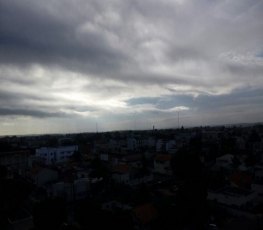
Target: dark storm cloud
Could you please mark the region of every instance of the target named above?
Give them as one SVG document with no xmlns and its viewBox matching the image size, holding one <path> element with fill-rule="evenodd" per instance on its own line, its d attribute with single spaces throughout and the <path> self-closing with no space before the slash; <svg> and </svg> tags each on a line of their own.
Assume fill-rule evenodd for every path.
<svg viewBox="0 0 263 230">
<path fill-rule="evenodd" d="M 252 6 L 263 7 L 258 1 L 248 2 L 244 1 L 237 6 L 230 4 L 225 13 L 213 16 L 203 12 L 205 7 L 211 13 L 218 13 L 226 7 L 218 1 L 213 2 L 202 0 L 198 4 L 188 1 L 139 1 L 107 2 L 103 4 L 95 1 L 83 1 L 79 0 L 75 2 L 67 1 L 63 2 L 57 1 L 51 1 L 46 3 L 35 1 L 1 1 L 0 14 L 0 62 L 17 65 L 37 63 L 48 66 L 58 66 L 74 71 L 92 74 L 101 79 L 110 78 L 122 81 L 131 81 L 146 84 L 174 83 L 179 85 L 184 84 L 196 85 L 209 84 L 199 75 L 204 73 L 193 72 L 198 76 L 188 79 L 184 75 L 174 71 L 168 74 L 163 72 L 159 73 L 148 71 L 148 65 L 156 66 L 154 54 L 156 46 L 161 45 L 164 58 L 164 64 L 173 65 L 184 60 L 189 61 L 206 61 L 213 68 L 214 62 L 218 62 L 214 53 L 230 44 L 234 47 L 237 42 L 233 43 L 231 32 L 235 27 L 237 31 L 234 35 L 241 45 L 245 42 L 239 38 L 248 37 L 249 29 L 242 30 L 240 26 L 245 9 L 249 9 L 246 29 L 250 27 L 252 16 L 257 16 L 259 10 L 255 10 Z M 120 18 L 113 24 L 105 15 L 109 12 Z M 146 58 L 148 64 L 141 62 L 139 57 Z M 233 13 L 233 18 L 238 17 L 236 21 L 227 17 Z M 147 44 L 153 45 L 148 50 L 144 50 Z M 194 18 L 200 27 L 196 27 L 192 19 Z M 211 17 L 211 23 L 204 17 Z M 214 85 L 214 80 L 208 82 Z M 254 15 L 249 11 L 255 11 Z M 242 32 L 241 36 L 235 36 Z"/>
<path fill-rule="evenodd" d="M 2 90 L 1 92 L 0 90 L 0 99 L 1 103 L 5 103 L 7 104 L 14 103 L 18 103 L 16 104 L 22 103 L 23 100 L 40 101 L 38 102 L 48 101 L 52 98 L 47 96 L 41 95 L 34 95 L 26 93 L 15 92 L 11 92 Z"/>
<path fill-rule="evenodd" d="M 25 65 L 36 63 L 40 63 L 46 65 L 60 65 L 66 68 L 80 71 L 103 72 L 105 68 L 109 71 L 114 68 L 118 68 L 127 57 L 119 50 L 113 49 L 105 38 L 96 32 L 85 33 L 80 40 L 78 37 L 77 28 L 82 21 L 80 17 L 73 20 L 67 20 L 67 17 L 61 18 L 51 13 L 40 4 L 30 1 L 23 2 L 17 1 L 2 1 L 0 9 L 0 59 L 1 63 Z M 61 14 L 67 14 L 62 10 L 71 10 L 61 8 Z"/>
<path fill-rule="evenodd" d="M 68 116 L 64 113 L 60 112 L 49 112 L 38 110 L 25 109 L 9 108 L 0 108 L 0 116 L 27 116 L 41 118 L 58 117 L 63 117 Z"/>
</svg>

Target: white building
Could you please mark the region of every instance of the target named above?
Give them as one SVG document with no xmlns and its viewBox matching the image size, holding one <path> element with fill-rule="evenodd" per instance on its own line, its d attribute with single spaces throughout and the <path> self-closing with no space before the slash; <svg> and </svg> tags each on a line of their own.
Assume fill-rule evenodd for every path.
<svg viewBox="0 0 263 230">
<path fill-rule="evenodd" d="M 69 158 L 71 156 L 77 151 L 78 151 L 78 146 L 76 145 L 71 145 L 73 146 L 69 146 L 51 147 L 42 147 L 38 149 L 36 149 L 36 157 L 38 157 L 44 159 L 45 163 L 48 164 L 61 163 L 66 162 Z"/>
</svg>

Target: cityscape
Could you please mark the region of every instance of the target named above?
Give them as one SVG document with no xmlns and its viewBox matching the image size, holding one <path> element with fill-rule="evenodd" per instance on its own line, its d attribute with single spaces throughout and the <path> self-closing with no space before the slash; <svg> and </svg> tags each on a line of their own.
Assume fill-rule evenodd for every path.
<svg viewBox="0 0 263 230">
<path fill-rule="evenodd" d="M 263 124 L 242 126 L 224 126 L 169 129 L 137 131 L 136 130 L 94 133 L 21 136 L 7 136 L 0 139 L 1 191 L 1 217 L 0 221 L 1 229 L 100 229 L 104 228 L 121 229 L 262 229 L 263 225 Z"/>
<path fill-rule="evenodd" d="M 263 0 L 93 0 L 0 0 L 0 230 L 83 230 L 102 229 L 153 230 L 263 230 Z"/>
</svg>

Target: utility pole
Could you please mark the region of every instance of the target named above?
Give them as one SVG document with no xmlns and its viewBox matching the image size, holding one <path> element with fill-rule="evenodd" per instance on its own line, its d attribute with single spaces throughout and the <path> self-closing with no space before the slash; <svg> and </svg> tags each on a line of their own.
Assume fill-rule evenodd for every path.
<svg viewBox="0 0 263 230">
<path fill-rule="evenodd" d="M 178 112 L 178 130 L 179 128 L 179 110 Z"/>
</svg>

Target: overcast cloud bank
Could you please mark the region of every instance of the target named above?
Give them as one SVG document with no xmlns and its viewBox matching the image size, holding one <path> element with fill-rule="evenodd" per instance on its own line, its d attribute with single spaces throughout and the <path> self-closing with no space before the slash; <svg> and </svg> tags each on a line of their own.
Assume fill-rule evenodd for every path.
<svg viewBox="0 0 263 230">
<path fill-rule="evenodd" d="M 180 123 L 186 126 L 220 124 L 236 122 L 253 122 L 262 121 L 263 101 L 263 2 L 259 0 L 216 0 L 212 1 L 170 0 L 157 1 L 153 0 L 108 0 L 102 1 L 88 0 L 48 0 L 44 1 L 26 0 L 0 0 L 0 135 L 10 134 L 57 132 L 95 131 L 95 122 L 99 123 L 101 130 L 151 128 L 154 123 L 157 128 L 177 127 L 177 114 L 180 110 Z"/>
</svg>

